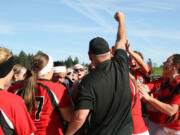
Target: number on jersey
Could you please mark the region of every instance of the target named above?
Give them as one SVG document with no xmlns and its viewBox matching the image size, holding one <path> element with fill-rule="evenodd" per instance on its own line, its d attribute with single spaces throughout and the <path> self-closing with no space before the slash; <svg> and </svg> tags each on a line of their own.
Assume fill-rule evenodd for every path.
<svg viewBox="0 0 180 135">
<path fill-rule="evenodd" d="M 41 97 L 36 97 L 36 102 L 37 100 L 38 104 L 37 110 L 35 114 L 35 120 L 40 120 L 40 114 L 42 110 L 44 102 L 44 97 L 43 96 Z"/>
</svg>

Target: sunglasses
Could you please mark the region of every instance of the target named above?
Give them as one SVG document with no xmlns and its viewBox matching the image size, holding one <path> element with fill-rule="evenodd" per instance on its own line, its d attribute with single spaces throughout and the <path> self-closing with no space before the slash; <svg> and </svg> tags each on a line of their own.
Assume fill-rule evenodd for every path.
<svg viewBox="0 0 180 135">
<path fill-rule="evenodd" d="M 66 76 L 69 76 L 73 74 L 74 73 L 75 74 L 77 72 L 74 71 L 70 71 L 72 72 L 68 72 L 67 71 Z"/>
<path fill-rule="evenodd" d="M 72 75 L 73 72 L 68 72 L 67 71 L 66 76 L 68 76 Z"/>
<path fill-rule="evenodd" d="M 82 68 L 78 68 L 80 69 L 75 69 L 75 72 L 81 71 L 81 72 L 85 70 Z"/>
</svg>

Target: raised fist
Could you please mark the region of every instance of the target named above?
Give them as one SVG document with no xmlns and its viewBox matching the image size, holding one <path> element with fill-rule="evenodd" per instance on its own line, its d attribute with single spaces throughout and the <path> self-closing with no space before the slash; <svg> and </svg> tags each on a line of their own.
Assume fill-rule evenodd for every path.
<svg viewBox="0 0 180 135">
<path fill-rule="evenodd" d="M 115 20 L 119 22 L 120 20 L 124 20 L 124 14 L 121 12 L 116 12 L 116 15 L 115 13 L 114 18 L 117 19 Z"/>
</svg>

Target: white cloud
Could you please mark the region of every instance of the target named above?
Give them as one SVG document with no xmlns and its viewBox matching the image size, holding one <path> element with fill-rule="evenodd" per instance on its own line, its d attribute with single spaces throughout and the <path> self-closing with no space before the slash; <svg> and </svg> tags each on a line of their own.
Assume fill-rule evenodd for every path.
<svg viewBox="0 0 180 135">
<path fill-rule="evenodd" d="M 178 1 L 173 2 L 169 2 L 169 0 L 150 0 L 152 1 L 140 0 L 136 1 L 132 0 L 92 0 L 61 0 L 61 2 L 78 12 L 92 19 L 90 15 L 92 14 L 87 14 L 89 9 L 90 9 L 97 12 L 99 10 L 105 10 L 109 9 L 115 11 L 120 11 L 118 10 L 125 11 L 145 12 L 160 11 L 158 10 L 165 11 L 172 10 L 178 8 Z"/>
<path fill-rule="evenodd" d="M 176 1 L 174 3 L 170 2 L 167 0 L 162 1 L 160 0 L 150 0 L 152 1 L 140 0 L 136 1 L 130 0 L 83 0 L 61 0 L 62 3 L 79 13 L 98 24 L 98 28 L 94 27 L 95 31 L 104 30 L 101 30 L 106 28 L 107 32 L 114 33 L 116 32 L 115 28 L 113 28 L 111 21 L 113 21 L 108 19 L 110 18 L 105 17 L 104 14 L 108 14 L 112 16 L 113 16 L 116 11 L 130 11 L 134 12 L 134 14 L 137 12 L 152 12 L 162 11 L 160 12 L 166 11 L 173 10 L 177 8 L 177 5 L 178 1 L 174 0 Z M 132 28 L 131 32 L 133 33 L 137 33 L 135 34 L 141 36 L 153 37 L 170 38 L 175 39 L 179 39 L 180 35 L 180 33 L 176 32 L 175 31 L 176 35 L 175 37 L 171 32 L 167 32 L 170 30 L 159 32 L 158 28 L 155 32 L 153 29 L 152 31 L 150 27 L 149 30 L 142 30 L 141 24 L 140 24 L 138 29 L 134 30 Z M 91 30 L 92 27 L 82 28 L 77 27 L 82 31 Z M 77 28 L 71 27 L 72 31 Z M 138 22 L 138 19 L 134 21 Z"/>
<path fill-rule="evenodd" d="M 100 14 L 97 10 L 96 12 L 96 9 L 94 9 L 95 6 L 92 2 L 88 3 L 90 2 L 85 3 L 83 2 L 78 2 L 75 0 L 74 1 L 68 0 L 62 0 L 63 3 L 74 10 L 85 16 L 89 19 L 100 25 L 100 26 L 109 27 L 109 25 L 106 20 L 103 16 L 104 15 Z M 89 8 L 89 4 L 90 5 L 92 4 L 92 8 L 91 5 Z M 98 9 L 100 8 L 98 5 Z M 97 3 L 96 3 L 97 5 L 99 4 Z"/>
</svg>

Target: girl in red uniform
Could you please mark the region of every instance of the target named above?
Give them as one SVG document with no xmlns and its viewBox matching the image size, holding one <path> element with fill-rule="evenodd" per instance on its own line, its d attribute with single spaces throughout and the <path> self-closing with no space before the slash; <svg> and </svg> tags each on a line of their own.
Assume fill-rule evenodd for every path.
<svg viewBox="0 0 180 135">
<path fill-rule="evenodd" d="M 27 70 L 26 68 L 19 64 L 16 64 L 13 69 L 14 73 L 12 79 L 12 84 L 9 86 L 8 91 L 12 93 L 17 94 L 17 91 L 21 88 L 23 87 L 24 82 L 23 81 L 25 78 Z"/>
<path fill-rule="evenodd" d="M 140 97 L 139 92 L 136 85 L 138 83 L 133 79 L 131 77 L 130 82 L 130 86 L 132 94 L 132 112 L 131 110 L 132 115 L 134 128 L 133 135 L 149 135 L 148 129 L 144 121 L 142 116 L 141 105 Z"/>
<path fill-rule="evenodd" d="M 175 54 L 168 58 L 166 62 L 165 62 L 163 66 L 167 68 L 163 68 L 163 71 L 166 70 L 166 73 L 168 77 L 168 82 L 164 83 L 162 80 L 158 94 L 157 96 L 156 94 L 156 98 L 149 96 L 146 90 L 142 90 L 140 91 L 143 98 L 153 106 L 156 111 L 155 114 L 152 119 L 153 122 L 157 123 L 162 126 L 156 134 L 157 135 L 169 135 L 167 134 L 176 135 L 180 135 L 180 113 L 179 109 L 180 103 L 180 54 Z"/>
<path fill-rule="evenodd" d="M 150 80 L 151 69 L 148 65 L 144 63 L 142 54 L 140 52 L 136 51 L 132 51 L 130 48 L 130 44 L 128 42 L 126 45 L 126 50 L 129 54 L 130 56 L 130 60 L 129 65 L 130 63 L 130 72 L 138 82 L 143 83 L 148 83 Z"/>
<path fill-rule="evenodd" d="M 10 93 L 4 90 L 5 86 L 7 86 L 10 82 L 11 79 L 13 75 L 14 59 L 13 55 L 12 54 L 8 49 L 0 47 L 0 135 L 16 135 L 14 134 L 21 135 L 33 135 L 34 131 L 35 131 L 35 127 L 28 113 L 25 105 L 24 102 L 21 97 L 18 96 Z"/>
<path fill-rule="evenodd" d="M 29 112 L 36 126 L 37 130 L 34 135 L 63 135 L 62 122 L 62 118 L 67 121 L 70 121 L 72 112 L 72 106 L 71 101 L 68 95 L 67 90 L 62 84 L 56 83 L 50 81 L 52 77 L 54 69 L 52 58 L 47 55 L 43 53 L 37 53 L 32 59 L 32 75 L 26 80 L 21 94 L 23 97 Z"/>
</svg>

